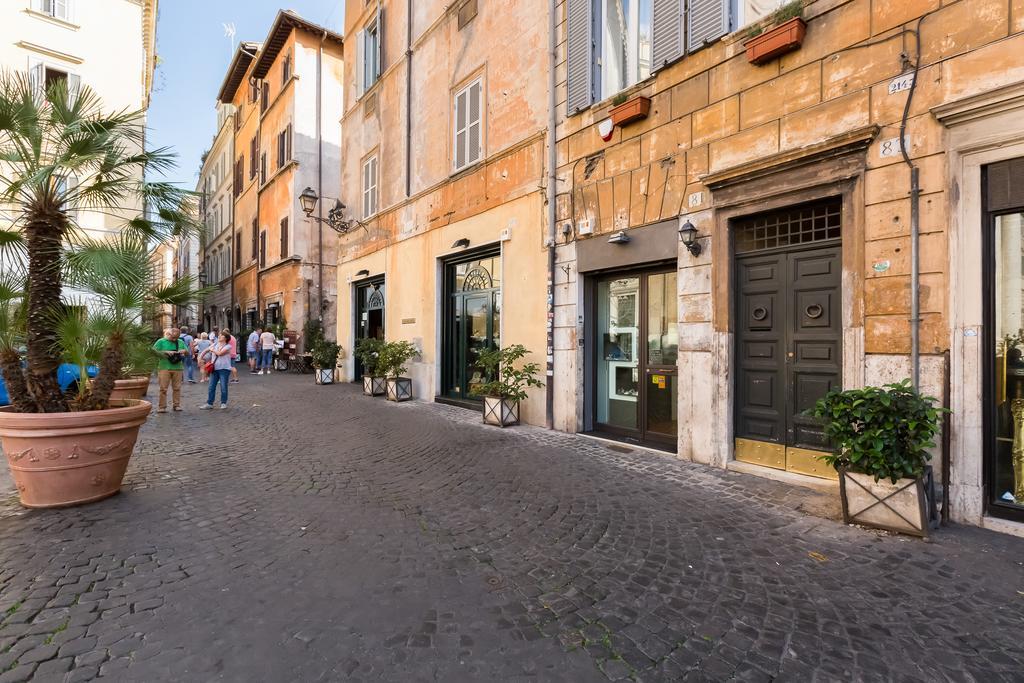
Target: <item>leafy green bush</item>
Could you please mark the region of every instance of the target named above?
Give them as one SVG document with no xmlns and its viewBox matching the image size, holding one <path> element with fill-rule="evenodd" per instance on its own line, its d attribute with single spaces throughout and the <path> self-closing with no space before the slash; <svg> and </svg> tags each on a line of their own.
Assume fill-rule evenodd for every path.
<svg viewBox="0 0 1024 683">
<path fill-rule="evenodd" d="M 311 359 L 313 366 L 320 369 L 326 369 L 335 367 L 340 350 L 340 346 L 336 343 L 322 337 L 317 339 L 310 351 Z"/>
<path fill-rule="evenodd" d="M 520 401 L 527 399 L 526 387 L 544 387 L 543 383 L 535 377 L 540 373 L 540 366 L 536 363 L 527 363 L 516 369 L 515 363 L 530 353 L 522 344 L 516 344 L 499 349 L 491 349 L 481 352 L 478 358 L 478 364 L 483 367 L 490 381 L 473 388 L 472 393 L 475 395 L 504 398 L 509 400 Z"/>
<path fill-rule="evenodd" d="M 356 341 L 355 350 L 355 354 L 362 366 L 363 374 L 371 377 L 376 376 L 378 370 L 380 354 L 385 343 L 383 340 L 375 338 L 362 338 Z"/>
<path fill-rule="evenodd" d="M 418 348 L 409 341 L 399 341 L 397 342 L 384 342 L 379 351 L 376 370 L 380 375 L 389 378 L 398 378 L 407 372 L 406 363 L 419 354 Z"/>
<path fill-rule="evenodd" d="M 809 413 L 825 422 L 825 433 L 834 447 L 834 453 L 820 457 L 831 466 L 873 476 L 876 481 L 886 477 L 894 483 L 903 478 L 916 478 L 921 476 L 931 456 L 927 449 L 935 446 L 933 439 L 939 428 L 939 417 L 946 409 L 934 407 L 937 399 L 919 394 L 907 380 L 883 387 L 866 387 L 862 389 L 834 390 L 818 401 Z"/>
</svg>

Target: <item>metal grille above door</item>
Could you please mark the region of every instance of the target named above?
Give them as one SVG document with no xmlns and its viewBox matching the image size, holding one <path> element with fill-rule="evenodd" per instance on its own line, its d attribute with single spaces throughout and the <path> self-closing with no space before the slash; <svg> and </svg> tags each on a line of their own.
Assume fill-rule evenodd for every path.
<svg viewBox="0 0 1024 683">
<path fill-rule="evenodd" d="M 828 201 L 788 208 L 781 210 L 739 219 L 734 223 L 733 230 L 736 254 L 784 248 L 817 242 L 841 238 L 841 200 L 837 198 Z"/>
</svg>

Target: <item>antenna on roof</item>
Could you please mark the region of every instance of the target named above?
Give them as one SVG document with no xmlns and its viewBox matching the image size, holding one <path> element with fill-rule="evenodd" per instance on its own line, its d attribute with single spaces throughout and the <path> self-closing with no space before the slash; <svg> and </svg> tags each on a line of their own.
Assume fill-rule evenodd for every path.
<svg viewBox="0 0 1024 683">
<path fill-rule="evenodd" d="M 235 40 L 236 28 L 234 22 L 222 23 L 225 37 L 229 38 L 230 44 L 230 54 L 233 54 L 235 49 Z"/>
</svg>

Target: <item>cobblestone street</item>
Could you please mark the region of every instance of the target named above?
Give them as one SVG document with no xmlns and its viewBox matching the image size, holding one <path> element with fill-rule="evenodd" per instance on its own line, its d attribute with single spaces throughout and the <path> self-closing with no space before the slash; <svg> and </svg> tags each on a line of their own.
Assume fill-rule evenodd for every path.
<svg viewBox="0 0 1024 683">
<path fill-rule="evenodd" d="M 143 681 L 494 680 L 823 680 L 1020 681 L 1024 667 L 1024 540 L 956 526 L 925 542 L 850 528 L 803 511 L 821 496 L 782 484 L 533 428 L 502 430 L 481 426 L 477 414 L 430 403 L 393 404 L 361 396 L 353 385 L 314 387 L 312 376 L 241 377 L 227 411 L 198 411 L 203 386 L 185 386 L 187 413 L 152 416 L 143 432 L 122 494 L 96 505 L 59 511 L 23 511 L 8 493 L 0 516 L 0 682 L 107 679 Z"/>
</svg>

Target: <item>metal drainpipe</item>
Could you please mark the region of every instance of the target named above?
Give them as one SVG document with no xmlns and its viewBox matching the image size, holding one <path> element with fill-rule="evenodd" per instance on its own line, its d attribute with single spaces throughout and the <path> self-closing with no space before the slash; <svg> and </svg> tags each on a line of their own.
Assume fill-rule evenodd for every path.
<svg viewBox="0 0 1024 683">
<path fill-rule="evenodd" d="M 411 94 L 412 78 L 411 70 L 412 64 L 412 0 L 407 0 L 407 29 L 406 62 L 407 71 L 406 78 L 406 121 L 405 130 L 406 138 L 405 161 L 405 195 L 408 199 L 411 195 L 411 153 L 412 131 L 411 125 L 412 105 L 412 98 Z"/>
<path fill-rule="evenodd" d="M 557 216 L 555 202 L 557 154 L 556 143 L 556 128 L 557 122 L 556 101 L 557 27 L 556 19 L 557 0 L 549 0 L 549 90 L 548 151 L 547 203 L 548 223 L 547 239 L 548 263 L 546 343 L 546 428 L 554 429 L 554 304 L 556 256 L 555 240 Z"/>
<path fill-rule="evenodd" d="M 321 199 L 317 202 L 318 222 L 318 295 L 317 299 L 318 303 L 317 320 L 323 323 L 324 301 L 324 285 L 323 278 L 324 274 L 323 233 L 323 221 L 322 210 L 323 206 L 322 167 L 323 146 L 322 141 L 322 65 L 323 45 L 327 37 L 325 30 L 320 42 L 317 58 L 316 110 L 316 122 L 318 149 L 318 162 L 317 166 L 318 182 L 317 194 Z"/>
<path fill-rule="evenodd" d="M 257 229 L 254 259 L 256 260 L 254 273 L 256 289 L 257 320 L 264 322 L 261 300 L 260 248 L 264 241 L 262 237 L 262 228 L 260 218 L 260 199 L 259 192 L 261 183 L 263 179 L 261 175 L 262 167 L 260 160 L 264 153 L 262 135 L 262 110 L 263 82 L 258 79 L 253 79 L 259 84 L 259 102 L 257 116 L 257 130 L 258 150 L 260 159 L 257 160 L 256 224 Z"/>
<path fill-rule="evenodd" d="M 231 260 L 229 264 L 230 282 L 230 308 L 229 312 L 230 326 L 235 327 L 234 313 L 236 305 L 235 273 L 236 265 L 239 261 L 238 256 L 235 252 L 237 247 L 235 233 L 235 204 L 237 196 L 232 187 L 232 199 L 230 203 L 231 241 L 229 248 L 229 256 Z M 235 124 L 234 117 L 230 124 L 232 128 L 231 135 L 231 145 L 232 159 L 235 159 Z M 245 168 L 243 163 L 241 183 L 239 187 L 240 194 L 244 180 Z M 241 311 L 240 315 L 236 332 L 241 332 Z M 239 116 L 237 109 L 233 116 Z"/>
</svg>

